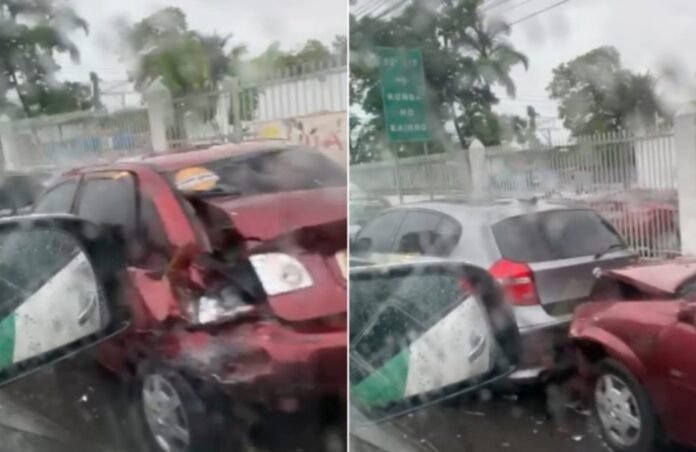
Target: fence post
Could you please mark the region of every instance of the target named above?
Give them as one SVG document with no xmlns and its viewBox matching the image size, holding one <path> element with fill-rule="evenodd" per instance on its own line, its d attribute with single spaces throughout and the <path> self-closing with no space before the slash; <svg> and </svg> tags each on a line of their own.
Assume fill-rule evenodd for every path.
<svg viewBox="0 0 696 452">
<path fill-rule="evenodd" d="M 19 161 L 18 157 L 19 148 L 16 141 L 16 136 L 12 122 L 7 116 L 0 116 L 0 148 L 2 151 L 2 161 L 3 170 L 16 170 L 19 166 Z"/>
<path fill-rule="evenodd" d="M 681 242 L 681 251 L 685 254 L 696 254 L 696 102 L 691 102 L 678 110 L 674 118 L 674 133 L 675 159 L 679 212 L 679 223 Z"/>
<path fill-rule="evenodd" d="M 168 89 L 159 78 L 149 85 L 146 90 L 144 96 L 148 112 L 148 118 L 150 127 L 151 143 L 153 151 L 157 153 L 163 153 L 168 150 L 167 127 L 167 120 L 172 108 L 170 101 L 170 94 Z"/>
<path fill-rule="evenodd" d="M 474 197 L 479 198 L 485 197 L 488 193 L 488 175 L 486 163 L 485 148 L 483 144 L 479 140 L 475 139 L 469 147 L 469 169 L 471 173 L 471 183 L 472 193 Z"/>
<path fill-rule="evenodd" d="M 240 80 L 236 77 L 225 77 L 222 82 L 223 89 L 227 94 L 228 92 L 232 111 L 233 121 L 233 142 L 241 142 L 243 139 L 243 135 L 241 115 L 242 114 Z"/>
</svg>

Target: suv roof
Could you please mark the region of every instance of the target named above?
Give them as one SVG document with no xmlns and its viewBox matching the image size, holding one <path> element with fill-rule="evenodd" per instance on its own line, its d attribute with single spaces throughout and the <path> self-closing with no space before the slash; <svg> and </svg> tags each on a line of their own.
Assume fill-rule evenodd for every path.
<svg viewBox="0 0 696 452">
<path fill-rule="evenodd" d="M 575 209 L 584 209 L 588 208 L 585 204 L 579 201 L 568 199 L 545 199 L 491 198 L 479 200 L 464 198 L 453 198 L 441 200 L 421 202 L 397 206 L 389 210 L 404 209 L 427 209 L 439 212 L 469 223 L 475 222 L 481 224 L 493 224 L 506 218 L 531 213 L 556 210 Z"/>
</svg>

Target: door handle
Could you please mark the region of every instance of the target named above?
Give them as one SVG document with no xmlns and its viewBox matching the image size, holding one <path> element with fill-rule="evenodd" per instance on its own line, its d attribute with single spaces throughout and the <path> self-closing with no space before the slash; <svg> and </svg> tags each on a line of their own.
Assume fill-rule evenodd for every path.
<svg viewBox="0 0 696 452">
<path fill-rule="evenodd" d="M 476 341 L 474 345 L 472 350 L 468 353 L 468 360 L 470 363 L 480 357 L 484 350 L 486 342 L 486 338 L 485 335 L 477 335 L 475 341 Z"/>
<path fill-rule="evenodd" d="M 80 326 L 84 325 L 94 310 L 97 304 L 97 296 L 93 294 L 90 299 L 86 306 L 78 315 L 78 323 Z"/>
</svg>

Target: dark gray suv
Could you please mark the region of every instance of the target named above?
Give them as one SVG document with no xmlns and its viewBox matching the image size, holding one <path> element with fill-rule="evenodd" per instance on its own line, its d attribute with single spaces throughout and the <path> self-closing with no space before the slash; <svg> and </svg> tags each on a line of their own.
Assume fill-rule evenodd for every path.
<svg viewBox="0 0 696 452">
<path fill-rule="evenodd" d="M 589 297 L 597 269 L 624 266 L 636 258 L 615 228 L 596 212 L 575 202 L 538 200 L 494 199 L 481 201 L 461 200 L 436 201 L 405 205 L 387 210 L 364 226 L 355 237 L 350 252 L 357 256 L 363 253 L 412 254 L 464 260 L 487 269 L 498 280 L 514 310 L 522 338 L 523 350 L 519 368 L 511 378 L 521 381 L 534 380 L 558 362 L 560 347 L 566 342 L 567 330 L 574 308 Z"/>
</svg>

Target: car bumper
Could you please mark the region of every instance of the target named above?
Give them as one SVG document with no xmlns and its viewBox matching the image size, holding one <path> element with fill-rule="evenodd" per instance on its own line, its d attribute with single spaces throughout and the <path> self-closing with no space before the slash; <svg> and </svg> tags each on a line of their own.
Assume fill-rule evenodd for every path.
<svg viewBox="0 0 696 452">
<path fill-rule="evenodd" d="M 316 333 L 298 332 L 274 321 L 222 329 L 213 334 L 206 332 L 191 332 L 181 341 L 181 348 L 177 360 L 190 373 L 203 380 L 212 381 L 226 391 L 239 397 L 259 400 L 294 398 L 313 395 L 336 395 L 345 399 L 347 383 L 347 334 L 345 330 Z"/>
<path fill-rule="evenodd" d="M 568 342 L 568 332 L 572 316 L 555 317 L 548 314 L 541 305 L 531 306 L 515 307 L 514 311 L 520 334 L 522 352 L 518 368 L 509 378 L 513 382 L 519 383 L 536 382 L 543 373 L 559 364 L 559 352 Z"/>
</svg>

